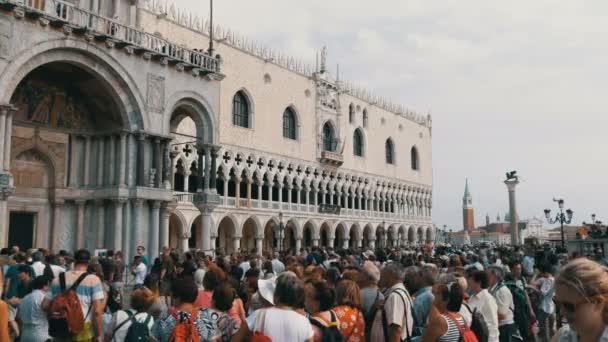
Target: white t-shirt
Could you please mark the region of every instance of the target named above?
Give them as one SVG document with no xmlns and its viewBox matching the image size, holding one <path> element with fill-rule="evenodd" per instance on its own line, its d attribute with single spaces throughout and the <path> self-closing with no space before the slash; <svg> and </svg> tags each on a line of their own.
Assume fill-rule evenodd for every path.
<svg viewBox="0 0 608 342">
<path fill-rule="evenodd" d="M 313 337 L 313 329 L 308 319 L 304 316 L 292 310 L 273 307 L 270 308 L 257 310 L 246 319 L 248 327 L 251 332 L 259 331 L 266 336 L 270 337 L 274 341 L 284 341 L 303 342 Z"/>
<path fill-rule="evenodd" d="M 146 278 L 147 269 L 146 265 L 142 262 L 140 264 L 136 266 L 135 271 L 135 284 L 143 284 L 144 282 L 145 276 Z"/>
<path fill-rule="evenodd" d="M 494 298 L 488 291 L 487 289 L 484 289 L 478 293 L 473 295 L 469 300 L 469 305 L 472 309 L 476 309 L 481 313 L 485 320 L 487 324 L 489 332 L 489 337 L 488 342 L 499 342 L 498 317 L 498 310 L 496 302 Z"/>
<path fill-rule="evenodd" d="M 391 287 L 385 294 L 385 300 L 384 307 L 387 317 L 387 325 L 395 324 L 401 327 L 401 340 L 408 338 L 408 331 L 411 337 L 413 329 L 412 304 L 411 297 L 405 295 L 404 291 L 409 294 L 402 283 L 398 283 Z M 384 335 L 381 310 L 378 310 L 374 319 L 371 332 L 371 341 L 380 341 L 384 340 Z"/>
<path fill-rule="evenodd" d="M 119 310 L 114 314 L 110 325 L 108 328 L 108 336 L 111 336 L 114 332 L 114 337 L 110 342 L 122 342 L 126 337 L 128 330 L 132 323 L 131 318 L 124 310 Z M 150 317 L 148 324 L 148 329 L 151 329 L 154 323 L 153 317 L 149 314 L 145 312 L 135 314 L 135 319 L 139 322 L 145 322 L 148 316 Z M 115 329 L 119 326 L 118 330 Z"/>
<path fill-rule="evenodd" d="M 509 289 L 505 286 L 497 284 L 488 291 L 496 298 L 496 303 L 498 307 L 498 314 L 504 315 L 507 317 L 504 319 L 499 321 L 499 326 L 507 325 L 514 323 L 514 315 L 513 317 L 514 304 L 512 295 Z"/>
</svg>

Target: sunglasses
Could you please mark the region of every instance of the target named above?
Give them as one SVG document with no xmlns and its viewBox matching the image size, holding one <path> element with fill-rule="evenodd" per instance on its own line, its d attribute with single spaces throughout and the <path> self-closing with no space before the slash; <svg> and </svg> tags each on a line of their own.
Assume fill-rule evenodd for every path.
<svg viewBox="0 0 608 342">
<path fill-rule="evenodd" d="M 570 313 L 572 314 L 576 312 L 579 308 L 581 305 L 585 304 L 590 302 L 586 299 L 582 300 L 576 303 L 573 303 L 561 301 L 554 298 L 553 297 L 553 301 L 556 306 L 558 306 L 563 309 L 566 313 Z"/>
</svg>

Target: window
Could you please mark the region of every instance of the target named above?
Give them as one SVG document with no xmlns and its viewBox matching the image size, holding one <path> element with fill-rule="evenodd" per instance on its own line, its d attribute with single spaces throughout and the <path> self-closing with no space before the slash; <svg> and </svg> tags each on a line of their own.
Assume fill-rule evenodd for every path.
<svg viewBox="0 0 608 342">
<path fill-rule="evenodd" d="M 283 137 L 294 140 L 296 140 L 296 117 L 294 111 L 290 108 L 286 108 L 283 114 Z"/>
<path fill-rule="evenodd" d="M 249 117 L 250 119 L 250 109 L 249 102 L 245 94 L 241 90 L 234 95 L 233 100 L 233 124 L 242 127 L 249 128 L 250 126 Z"/>
<path fill-rule="evenodd" d="M 334 152 L 335 151 L 337 146 L 337 142 L 335 139 L 334 132 L 333 128 L 329 122 L 326 122 L 323 127 L 323 150 L 326 151 Z"/>
<path fill-rule="evenodd" d="M 354 104 L 351 103 L 349 107 L 349 123 L 353 124 L 355 119 L 355 108 Z"/>
<path fill-rule="evenodd" d="M 417 171 L 419 170 L 419 158 L 417 149 L 414 145 L 411 150 L 411 169 Z"/>
<path fill-rule="evenodd" d="M 386 163 L 389 164 L 394 164 L 394 146 L 392 141 L 389 137 L 389 139 L 387 139 L 385 144 L 386 158 Z"/>
<path fill-rule="evenodd" d="M 367 128 L 368 124 L 368 113 L 366 109 L 364 109 L 363 112 L 362 116 L 363 118 L 363 127 L 366 128 Z"/>
<path fill-rule="evenodd" d="M 363 148 L 364 150 L 363 141 L 363 136 L 360 130 L 361 129 L 356 129 L 353 136 L 353 152 L 355 156 L 363 156 Z"/>
</svg>

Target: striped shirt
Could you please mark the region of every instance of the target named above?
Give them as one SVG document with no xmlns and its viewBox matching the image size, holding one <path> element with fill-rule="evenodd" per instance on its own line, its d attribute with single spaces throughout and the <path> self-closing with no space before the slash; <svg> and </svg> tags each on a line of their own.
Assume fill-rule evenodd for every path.
<svg viewBox="0 0 608 342">
<path fill-rule="evenodd" d="M 76 289 L 76 292 L 80 302 L 84 317 L 86 322 L 92 322 L 92 313 L 90 313 L 92 303 L 96 300 L 103 300 L 105 296 L 102 283 L 99 278 L 93 274 L 87 275 Z M 65 271 L 66 289 L 68 289 L 77 280 L 84 271 Z M 47 299 L 51 300 L 61 292 L 59 276 L 54 280 L 46 296 Z"/>
<path fill-rule="evenodd" d="M 460 342 L 460 333 L 458 328 L 456 324 L 447 316 L 442 314 L 442 316 L 446 322 L 448 326 L 446 333 L 438 339 L 438 342 Z M 465 322 L 462 316 L 455 318 L 461 326 L 465 327 Z"/>
</svg>

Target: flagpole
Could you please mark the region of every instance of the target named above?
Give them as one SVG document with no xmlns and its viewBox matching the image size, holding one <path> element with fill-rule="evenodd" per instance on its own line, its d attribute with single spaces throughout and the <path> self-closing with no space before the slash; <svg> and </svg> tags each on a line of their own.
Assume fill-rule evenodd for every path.
<svg viewBox="0 0 608 342">
<path fill-rule="evenodd" d="M 209 41 L 209 45 L 208 52 L 210 56 L 213 56 L 214 50 L 213 42 L 214 38 L 213 15 L 213 0 L 210 0 L 210 22 Z"/>
</svg>

